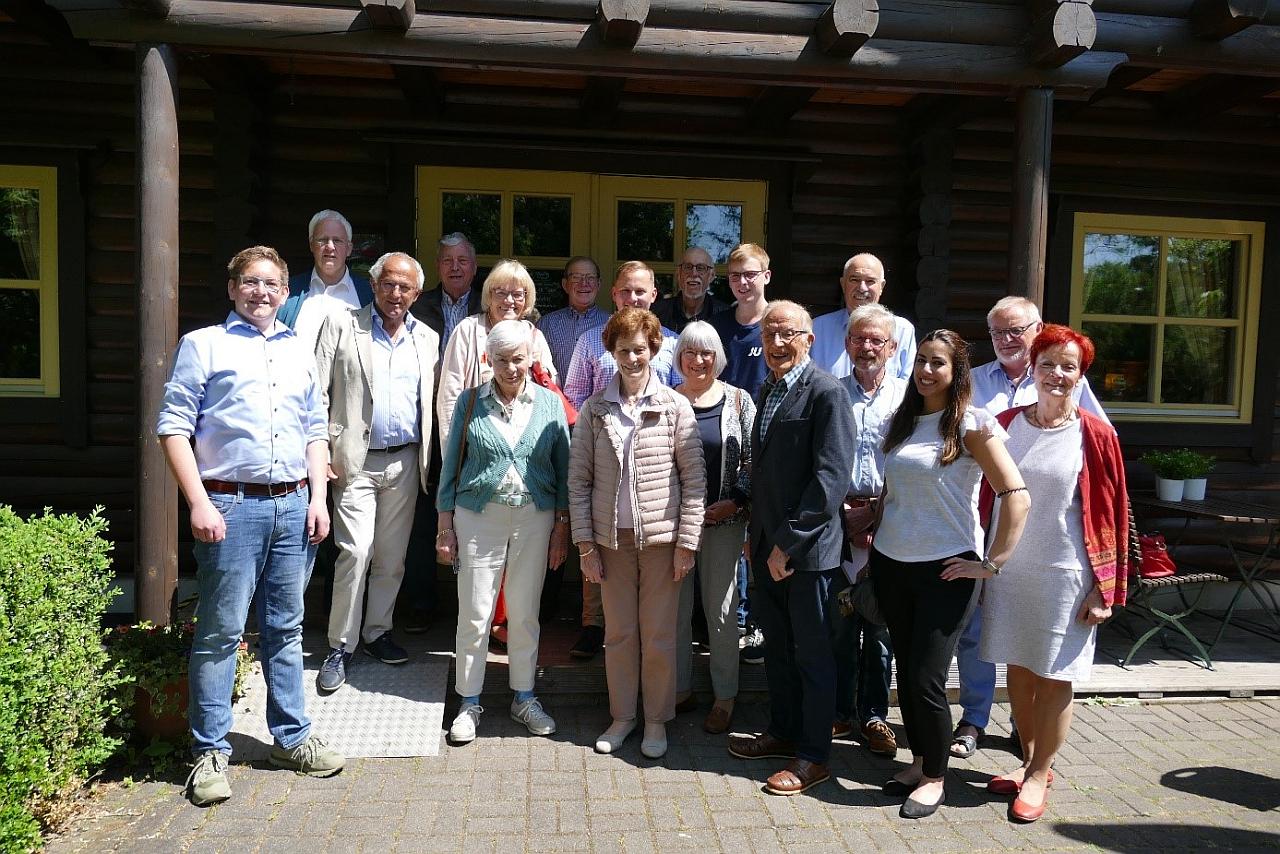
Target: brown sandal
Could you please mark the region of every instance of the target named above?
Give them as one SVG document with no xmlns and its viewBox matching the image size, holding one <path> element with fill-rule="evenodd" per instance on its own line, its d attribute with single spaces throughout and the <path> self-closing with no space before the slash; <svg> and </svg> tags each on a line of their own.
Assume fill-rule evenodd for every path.
<svg viewBox="0 0 1280 854">
<path fill-rule="evenodd" d="M 732 716 L 732 711 L 723 708 L 719 706 L 713 705 L 707 715 L 704 721 L 703 726 L 704 731 L 709 734 L 723 734 L 728 730 Z"/>
<path fill-rule="evenodd" d="M 800 759 L 796 759 L 784 769 L 769 777 L 765 786 L 765 791 L 777 795 L 788 796 L 798 794 L 812 787 L 830 779 L 830 773 L 826 766 Z"/>
</svg>

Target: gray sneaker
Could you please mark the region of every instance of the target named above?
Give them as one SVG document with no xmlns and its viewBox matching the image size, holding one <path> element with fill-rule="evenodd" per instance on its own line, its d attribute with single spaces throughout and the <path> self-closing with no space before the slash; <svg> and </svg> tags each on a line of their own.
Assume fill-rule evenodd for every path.
<svg viewBox="0 0 1280 854">
<path fill-rule="evenodd" d="M 341 649 L 331 649 L 320 669 L 317 676 L 317 687 L 320 692 L 334 692 L 346 682 L 346 674 L 345 669 L 351 658 L 351 654 Z"/>
<path fill-rule="evenodd" d="M 218 751 L 209 751 L 200 755 L 196 760 L 186 782 L 186 786 L 191 802 L 197 806 L 205 806 L 224 801 L 230 798 L 232 793 L 226 774 L 229 758 L 225 753 Z"/>
<path fill-rule="evenodd" d="M 286 749 L 278 745 L 273 745 L 269 755 L 269 761 L 275 766 L 294 771 L 300 774 L 317 777 L 329 777 L 341 771 L 345 764 L 345 757 L 329 747 L 318 736 L 310 736 L 303 743 L 292 749 Z"/>
<path fill-rule="evenodd" d="M 464 744 L 473 741 L 476 736 L 476 728 L 479 717 L 484 711 L 483 707 L 475 703 L 463 703 L 449 730 L 449 739 L 456 744 Z"/>
<path fill-rule="evenodd" d="M 510 710 L 511 719 L 526 726 L 529 732 L 534 735 L 544 736 L 556 733 L 556 724 L 553 718 L 545 712 L 539 700 L 535 697 L 521 703 L 513 700 Z"/>
</svg>

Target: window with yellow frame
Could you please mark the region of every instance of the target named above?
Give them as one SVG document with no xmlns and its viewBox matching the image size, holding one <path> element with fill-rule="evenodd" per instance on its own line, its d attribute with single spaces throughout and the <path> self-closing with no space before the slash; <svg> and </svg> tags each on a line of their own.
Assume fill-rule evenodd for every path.
<svg viewBox="0 0 1280 854">
<path fill-rule="evenodd" d="M 56 397 L 59 393 L 57 222 L 57 169 L 50 167 L 0 165 L 0 317 L 5 318 L 5 334 L 0 337 L 0 397 Z"/>
<path fill-rule="evenodd" d="M 1090 383 L 1113 420 L 1172 420 L 1217 423 L 1247 423 L 1251 418 L 1264 233 L 1264 224 L 1256 222 L 1079 213 L 1074 220 L 1071 323 L 1093 338 L 1098 354 L 1089 372 Z"/>
</svg>

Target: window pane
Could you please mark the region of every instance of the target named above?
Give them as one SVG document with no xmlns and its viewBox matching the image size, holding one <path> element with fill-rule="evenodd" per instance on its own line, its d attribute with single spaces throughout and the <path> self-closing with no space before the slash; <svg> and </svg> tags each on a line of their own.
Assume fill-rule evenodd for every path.
<svg viewBox="0 0 1280 854">
<path fill-rule="evenodd" d="M 674 202 L 617 201 L 617 203 L 617 252 L 620 260 L 673 261 L 674 227 Z"/>
<path fill-rule="evenodd" d="M 562 269 L 530 268 L 529 272 L 535 284 L 536 292 L 536 308 L 543 316 L 567 305 L 567 297 L 561 286 Z"/>
<path fill-rule="evenodd" d="M 1181 317 L 1220 318 L 1236 316 L 1235 294 L 1239 256 L 1244 244 L 1240 241 L 1185 238 L 1169 238 L 1166 254 L 1167 287 L 1166 314 Z"/>
<path fill-rule="evenodd" d="M 730 252 L 741 242 L 742 206 L 725 204 L 691 204 L 686 207 L 687 244 L 705 249 L 712 257 L 717 265 L 726 263 Z"/>
<path fill-rule="evenodd" d="M 1234 351 L 1233 330 L 1218 327 L 1188 326 L 1167 326 L 1165 332 L 1161 389 L 1161 400 L 1165 403 L 1218 404 L 1229 405 L 1234 403 L 1233 396 L 1232 355 Z"/>
<path fill-rule="evenodd" d="M 33 289 L 0 289 L 0 317 L 5 318 L 6 334 L 0 337 L 0 377 L 9 378 L 36 379 L 40 378 L 40 331 L 39 292 Z"/>
<path fill-rule="evenodd" d="M 570 255 L 571 235 L 571 199 L 567 197 L 555 197 L 515 195 L 513 201 L 514 230 L 513 235 L 513 252 L 518 256 L 566 257 Z"/>
<path fill-rule="evenodd" d="M 674 295 L 676 289 L 674 277 L 674 273 L 655 273 L 655 281 L 659 299 L 661 298 Z"/>
<path fill-rule="evenodd" d="M 1101 323 L 1084 323 L 1083 330 L 1095 343 L 1096 357 L 1087 375 L 1091 385 L 1100 400 L 1114 402 L 1140 402 L 1151 401 L 1150 370 L 1152 360 L 1154 326 L 1131 324 Z"/>
<path fill-rule="evenodd" d="M 35 189 L 17 188 L 0 188 L 0 279 L 36 280 L 40 279 L 39 260 L 39 191 Z"/>
<path fill-rule="evenodd" d="M 1084 244 L 1084 312 L 1093 314 L 1153 315 L 1155 310 L 1156 280 L 1159 238 L 1139 235 L 1086 233 Z"/>
<path fill-rule="evenodd" d="M 501 196 L 496 194 L 464 193 L 442 193 L 442 220 L 444 233 L 448 234 L 457 231 L 464 233 L 472 243 L 479 255 L 501 255 Z"/>
</svg>

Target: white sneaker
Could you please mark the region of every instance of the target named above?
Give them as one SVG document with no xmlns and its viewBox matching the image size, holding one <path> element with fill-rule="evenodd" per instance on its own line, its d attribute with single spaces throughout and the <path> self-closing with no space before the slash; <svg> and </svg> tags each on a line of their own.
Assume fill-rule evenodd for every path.
<svg viewBox="0 0 1280 854">
<path fill-rule="evenodd" d="M 595 751 L 602 754 L 610 754 L 618 751 L 626 739 L 635 730 L 636 724 L 635 719 L 626 721 L 614 721 L 608 729 L 600 736 L 595 744 Z"/>
<path fill-rule="evenodd" d="M 658 759 L 665 755 L 668 747 L 665 723 L 646 722 L 640 748 L 642 755 L 650 759 Z"/>
<path fill-rule="evenodd" d="M 512 720 L 525 725 L 531 734 L 541 736 L 549 735 L 556 732 L 556 724 L 554 720 L 543 708 L 539 700 L 535 697 L 521 703 L 513 700 L 510 710 L 510 716 Z"/>
<path fill-rule="evenodd" d="M 449 730 L 449 739 L 456 744 L 464 744 L 473 741 L 476 736 L 476 729 L 479 717 L 485 710 L 479 704 L 464 702 L 461 707 Z"/>
</svg>

